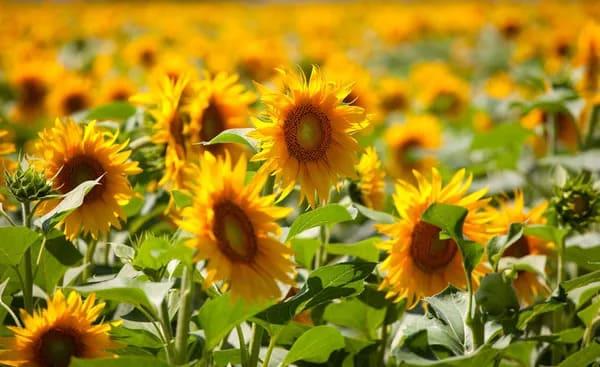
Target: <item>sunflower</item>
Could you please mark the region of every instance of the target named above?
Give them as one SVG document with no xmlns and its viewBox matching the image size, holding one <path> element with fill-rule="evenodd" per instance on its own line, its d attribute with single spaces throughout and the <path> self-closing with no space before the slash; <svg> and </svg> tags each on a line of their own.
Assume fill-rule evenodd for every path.
<svg viewBox="0 0 600 367">
<path fill-rule="evenodd" d="M 93 99 L 91 93 L 91 85 L 89 80 L 74 76 L 68 75 L 57 81 L 53 87 L 51 92 L 48 97 L 49 110 L 52 115 L 58 117 L 64 117 L 89 108 L 92 104 Z"/>
<path fill-rule="evenodd" d="M 12 86 L 14 87 L 17 97 L 12 115 L 17 120 L 30 120 L 43 114 L 45 108 L 46 100 L 49 91 L 52 78 L 56 71 L 52 64 L 47 62 L 29 62 L 18 65 L 10 76 Z"/>
<path fill-rule="evenodd" d="M 585 96 L 593 96 L 600 91 L 600 25 L 594 21 L 590 21 L 583 29 L 579 36 L 577 44 L 577 53 L 575 57 L 575 64 L 583 66 L 583 76 L 580 85 L 580 89 Z"/>
<path fill-rule="evenodd" d="M 500 207 L 495 211 L 494 226 L 500 229 L 500 234 L 505 234 L 512 223 L 541 224 L 545 224 L 545 219 L 543 215 L 548 205 L 545 201 L 540 203 L 529 211 L 525 210 L 523 193 L 519 191 L 515 193 L 514 201 L 511 203 L 504 201 L 500 203 Z M 544 281 L 537 274 L 525 271 L 519 271 L 513 282 L 517 295 L 523 305 L 530 305 L 540 296 L 544 296 L 548 294 L 548 288 Z M 523 235 L 518 241 L 510 246 L 503 254 L 504 257 L 513 257 L 520 258 L 529 255 L 549 254 L 551 248 L 551 244 L 533 236 Z"/>
<path fill-rule="evenodd" d="M 291 250 L 277 239 L 281 230 L 276 221 L 286 216 L 292 209 L 274 206 L 275 195 L 259 196 L 266 180 L 266 175 L 258 174 L 246 184 L 246 159 L 241 157 L 234 165 L 228 153 L 223 157 L 216 157 L 206 150 L 200 161 L 200 168 L 195 181 L 199 183 L 193 190 L 194 205 L 183 209 L 181 227 L 194 235 L 188 244 L 198 250 L 196 260 L 206 260 L 207 284 L 211 284 L 217 281 L 224 281 L 231 290 L 233 296 L 249 300 L 281 297 L 279 283 L 292 284 L 293 265 L 290 259 Z"/>
<path fill-rule="evenodd" d="M 385 175 L 382 169 L 380 161 L 374 148 L 370 147 L 365 150 L 356 167 L 359 178 L 359 180 L 356 186 L 359 196 L 358 201 L 368 207 L 377 210 L 382 210 L 385 199 Z"/>
<path fill-rule="evenodd" d="M 147 69 L 153 68 L 159 61 L 159 43 L 155 38 L 148 36 L 144 36 L 134 40 L 128 44 L 124 51 L 124 55 L 129 64 L 133 66 L 138 66 Z"/>
<path fill-rule="evenodd" d="M 404 123 L 391 125 L 384 133 L 384 139 L 387 146 L 389 158 L 388 169 L 392 175 L 399 178 L 412 179 L 411 171 L 415 169 L 422 171 L 434 166 L 436 161 L 432 155 L 428 154 L 422 155 L 426 151 L 431 151 L 441 147 L 442 136 L 441 129 L 437 118 L 431 115 L 409 115 Z"/>
<path fill-rule="evenodd" d="M 380 80 L 378 85 L 379 95 L 379 107 L 384 113 L 388 114 L 394 112 L 401 112 L 407 109 L 410 105 L 409 86 L 407 81 L 397 78 L 387 77 Z"/>
<path fill-rule="evenodd" d="M 439 62 L 430 62 L 417 65 L 411 71 L 410 79 L 413 87 L 416 92 L 416 99 L 423 109 L 432 113 L 454 117 L 458 115 L 464 110 L 468 103 L 470 94 L 470 87 L 466 82 L 455 75 L 450 70 L 447 65 Z"/>
<path fill-rule="evenodd" d="M 355 177 L 354 167 L 356 163 L 359 146 L 353 135 L 368 126 L 364 109 L 342 103 L 351 91 L 351 86 L 328 82 L 317 68 L 313 67 L 309 82 L 303 74 L 295 75 L 281 71 L 284 86 L 282 92 L 277 93 L 260 86 L 267 113 L 267 121 L 254 120 L 257 129 L 252 135 L 259 140 L 262 150 L 254 156 L 253 160 L 266 161 L 262 169 L 275 173 L 277 186 L 282 189 L 282 196 L 287 195 L 294 187 L 297 181 L 300 185 L 301 200 L 306 199 L 313 208 L 318 201 L 328 202 L 330 190 L 342 177 Z"/>
<path fill-rule="evenodd" d="M 53 367 L 67 367 L 72 357 L 81 358 L 96 358 L 109 357 L 113 355 L 108 351 L 118 347 L 117 343 L 112 342 L 108 334 L 111 328 L 109 323 L 94 324 L 104 308 L 104 303 L 95 304 L 95 297 L 92 293 L 84 302 L 79 294 L 72 291 L 66 299 L 59 289 L 49 301 L 46 309 L 40 310 L 31 315 L 22 310 L 23 327 L 8 327 L 15 335 L 10 338 L 3 338 L 2 342 L 4 349 L 0 354 L 0 363 L 10 366 Z"/>
<path fill-rule="evenodd" d="M 65 195 L 84 181 L 101 178 L 98 184 L 86 195 L 82 205 L 64 219 L 64 231 L 68 238 L 73 239 L 81 232 L 91 234 L 95 239 L 99 234 L 108 232 L 111 226 L 120 228 L 120 220 L 126 218 L 122 206 L 128 203 L 133 195 L 133 191 L 128 180 L 129 175 L 140 173 L 137 162 L 128 161 L 131 151 L 125 150 L 127 143 L 120 144 L 116 143 L 117 136 L 108 136 L 99 130 L 93 121 L 83 128 L 74 122 L 57 120 L 54 126 L 41 132 L 34 148 L 39 159 L 33 163 L 52 181 L 54 189 Z M 55 199 L 42 202 L 39 208 L 43 212 L 49 211 L 61 201 Z"/>
<path fill-rule="evenodd" d="M 482 210 L 487 204 L 488 200 L 482 199 L 485 194 L 485 189 L 466 195 L 473 176 L 465 177 L 465 169 L 458 171 L 446 186 L 442 186 L 442 182 L 438 171 L 433 167 L 430 182 L 417 171 L 413 171 L 418 185 L 417 187 L 403 180 L 398 181 L 394 197 L 394 204 L 401 217 L 396 223 L 377 225 L 380 232 L 390 237 L 381 247 L 390 255 L 382 262 L 382 269 L 386 274 L 380 288 L 388 290 L 387 297 L 399 300 L 405 298 L 411 307 L 424 297 L 436 294 L 451 284 L 457 287 L 466 287 L 465 276 L 461 256 L 456 244 L 452 239 L 439 239 L 440 229 L 421 220 L 421 216 L 432 203 L 440 203 L 461 206 L 468 210 L 464 223 L 463 230 L 466 237 L 479 243 L 485 243 L 489 237 L 486 228 L 490 215 Z M 473 274 L 475 283 L 484 271 L 484 266 L 478 265 Z"/>
<path fill-rule="evenodd" d="M 99 100 L 100 100 L 100 103 L 121 102 L 126 101 L 135 93 L 136 88 L 134 83 L 130 79 L 123 77 L 118 78 L 114 78 L 110 79 L 104 83 L 101 88 Z"/>
<path fill-rule="evenodd" d="M 521 125 L 526 128 L 534 131 L 537 135 L 531 137 L 529 141 L 533 146 L 534 152 L 538 155 L 542 155 L 546 150 L 547 138 L 548 140 L 547 126 L 552 121 L 552 117 L 547 111 L 535 108 L 521 118 Z M 568 110 L 560 110 L 554 114 L 555 127 L 558 141 L 568 150 L 574 152 L 577 148 L 578 144 L 579 126 L 580 122 L 575 119 Z"/>
</svg>

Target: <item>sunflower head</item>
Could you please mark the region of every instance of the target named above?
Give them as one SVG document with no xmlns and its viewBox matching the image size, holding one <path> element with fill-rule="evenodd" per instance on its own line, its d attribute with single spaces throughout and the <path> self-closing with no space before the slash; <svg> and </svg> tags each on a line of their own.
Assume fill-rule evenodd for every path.
<svg viewBox="0 0 600 367">
<path fill-rule="evenodd" d="M 385 197 L 385 174 L 383 171 L 381 163 L 374 148 L 370 147 L 365 150 L 356 167 L 359 178 L 357 182 L 351 183 L 351 197 L 354 192 L 356 197 L 354 200 L 370 208 L 377 210 L 382 210 L 384 205 Z"/>
<path fill-rule="evenodd" d="M 298 182 L 302 199 L 306 198 L 311 206 L 315 206 L 318 201 L 328 202 L 330 188 L 336 185 L 341 178 L 355 176 L 354 167 L 356 163 L 359 146 L 353 135 L 367 126 L 365 112 L 361 107 L 351 106 L 343 102 L 351 90 L 351 86 L 328 82 L 315 66 L 308 81 L 303 74 L 292 74 L 281 71 L 284 89 L 280 92 L 273 92 L 261 86 L 266 112 L 265 120 L 254 119 L 257 129 L 252 135 L 260 141 L 261 151 L 252 159 L 265 162 L 264 169 L 275 174 L 277 184 L 281 189 L 283 195 L 287 195 Z"/>
<path fill-rule="evenodd" d="M 421 216 L 431 204 L 440 203 L 461 206 L 468 210 L 463 226 L 463 230 L 466 237 L 479 243 L 485 243 L 491 235 L 485 227 L 490 220 L 490 216 L 482 210 L 489 200 L 483 199 L 485 189 L 467 194 L 472 179 L 469 175 L 465 180 L 465 171 L 461 170 L 444 186 L 438 172 L 434 167 L 430 181 L 414 170 L 414 174 L 417 182 L 416 186 L 401 180 L 397 183 L 394 198 L 395 207 L 401 218 L 394 224 L 378 225 L 379 231 L 391 238 L 380 246 L 387 252 L 388 256 L 381 265 L 382 269 L 386 274 L 380 288 L 388 290 L 387 297 L 399 300 L 406 298 L 408 304 L 413 307 L 421 298 L 436 294 L 451 284 L 457 287 L 462 287 L 466 285 L 463 265 L 460 253 L 456 244 L 452 239 L 440 238 L 440 229 L 422 220 Z M 473 273 L 474 281 L 477 282 L 484 269 L 480 264 Z"/>
<path fill-rule="evenodd" d="M 584 70 L 583 77 L 581 83 L 581 88 L 584 94 L 592 96 L 600 91 L 600 25 L 593 21 L 587 23 L 581 32 L 577 44 L 577 53 L 575 59 L 576 64 L 583 66 Z"/>
<path fill-rule="evenodd" d="M 103 132 L 92 121 L 83 127 L 70 120 L 65 122 L 57 120 L 53 128 L 44 130 L 35 144 L 35 152 L 38 159 L 34 162 L 35 168 L 43 171 L 47 178 L 52 180 L 53 189 L 65 195 L 85 181 L 99 179 L 99 183 L 86 195 L 82 205 L 64 219 L 65 233 L 70 238 L 76 237 L 80 232 L 89 233 L 94 237 L 101 233 L 105 233 L 113 226 L 120 229 L 120 220 L 125 218 L 122 206 L 126 204 L 134 194 L 127 176 L 140 173 L 137 163 L 129 161 L 130 151 L 126 149 L 127 142 L 121 144 L 116 142 L 117 135 L 110 136 Z M 40 211 L 48 211 L 57 206 L 59 199 L 44 201 L 40 207 Z"/>
<path fill-rule="evenodd" d="M 555 189 L 554 195 L 551 201 L 553 210 L 556 214 L 558 220 L 561 225 L 570 227 L 578 231 L 583 232 L 591 225 L 600 221 L 600 192 L 594 183 L 589 173 L 582 173 L 574 177 L 569 178 L 564 185 Z"/>
<path fill-rule="evenodd" d="M 20 167 L 15 171 L 11 173 L 5 171 L 5 179 L 6 185 L 13 196 L 20 202 L 29 202 L 38 200 L 43 198 L 51 193 L 52 187 L 44 175 L 30 166 L 26 169 Z"/>
<path fill-rule="evenodd" d="M 4 340 L 3 350 L 0 354 L 0 363 L 11 366 L 67 367 L 72 357 L 83 358 L 98 358 L 111 356 L 110 350 L 119 346 L 111 340 L 108 333 L 112 326 L 106 323 L 94 324 L 104 308 L 104 303 L 95 304 L 95 297 L 91 294 L 85 301 L 76 293 L 72 291 L 66 299 L 59 289 L 48 302 L 46 309 L 39 310 L 31 315 L 22 310 L 23 327 L 8 327 L 15 335 L 11 338 Z"/>
<path fill-rule="evenodd" d="M 54 116 L 63 117 L 68 116 L 86 109 L 92 105 L 91 85 L 89 80 L 74 76 L 66 76 L 66 77 L 56 81 L 56 82 L 48 98 L 49 109 Z"/>
<path fill-rule="evenodd" d="M 200 161 L 200 169 L 196 174 L 197 186 L 193 188 L 193 205 L 184 209 L 180 226 L 194 235 L 188 244 L 197 250 L 196 260 L 206 260 L 207 285 L 221 280 L 230 288 L 233 296 L 251 301 L 259 299 L 272 299 L 280 296 L 279 283 L 292 284 L 293 265 L 290 259 L 291 250 L 277 239 L 281 228 L 275 221 L 286 216 L 291 209 L 274 206 L 275 195 L 260 196 L 267 175 L 257 174 L 250 182 L 246 182 L 246 161 L 243 157 L 234 164 L 227 152 L 224 157 L 215 157 L 209 152 L 204 152 Z"/>
</svg>

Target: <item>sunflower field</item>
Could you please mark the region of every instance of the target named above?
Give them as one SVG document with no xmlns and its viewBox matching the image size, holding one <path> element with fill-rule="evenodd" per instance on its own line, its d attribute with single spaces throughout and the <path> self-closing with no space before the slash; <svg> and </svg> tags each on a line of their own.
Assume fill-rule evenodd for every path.
<svg viewBox="0 0 600 367">
<path fill-rule="evenodd" d="M 600 1 L 422 1 L 375 2 L 367 1 L 146 2 L 0 1 L 0 366 L 31 367 L 283 367 L 294 366 L 389 367 L 400 366 L 477 367 L 600 367 Z"/>
</svg>

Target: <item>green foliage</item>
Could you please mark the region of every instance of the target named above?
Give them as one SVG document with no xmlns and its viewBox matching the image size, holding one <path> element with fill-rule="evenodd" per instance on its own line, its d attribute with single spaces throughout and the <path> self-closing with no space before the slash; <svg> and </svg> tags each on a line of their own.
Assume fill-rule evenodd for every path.
<svg viewBox="0 0 600 367">
<path fill-rule="evenodd" d="M 322 363 L 327 361 L 330 354 L 335 350 L 343 348 L 345 344 L 344 339 L 338 330 L 330 326 L 316 326 L 302 334 L 291 347 L 283 362 L 283 367 L 300 360 L 316 363 Z"/>
<path fill-rule="evenodd" d="M 350 221 L 354 219 L 355 213 L 351 212 L 348 208 L 338 204 L 332 204 L 309 211 L 298 216 L 291 226 L 287 235 L 287 240 L 289 241 L 302 232 L 311 228 L 323 225 L 330 225 L 346 221 Z"/>
<path fill-rule="evenodd" d="M 126 102 L 113 102 L 108 104 L 102 105 L 87 111 L 86 119 L 91 120 L 125 120 L 129 118 L 135 114 L 136 108 L 130 104 Z"/>
</svg>

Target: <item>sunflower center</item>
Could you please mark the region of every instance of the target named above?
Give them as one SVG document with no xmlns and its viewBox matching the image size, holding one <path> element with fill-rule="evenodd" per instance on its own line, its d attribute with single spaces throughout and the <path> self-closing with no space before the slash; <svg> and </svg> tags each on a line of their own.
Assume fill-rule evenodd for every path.
<svg viewBox="0 0 600 367">
<path fill-rule="evenodd" d="M 454 113 L 459 110 L 460 104 L 458 97 L 453 93 L 449 91 L 445 91 L 438 94 L 435 98 L 430 108 L 432 112 L 436 113 L 440 113 L 449 112 Z"/>
<path fill-rule="evenodd" d="M 118 89 L 113 92 L 110 97 L 111 101 L 127 101 L 130 96 L 130 92 L 124 89 Z"/>
<path fill-rule="evenodd" d="M 526 256 L 530 254 L 529 244 L 526 237 L 522 236 L 518 241 L 513 244 L 507 249 L 504 251 L 503 256 L 510 257 L 520 258 Z"/>
<path fill-rule="evenodd" d="M 183 133 L 184 129 L 184 123 L 182 115 L 179 111 L 175 111 L 172 116 L 169 125 L 169 132 L 170 136 L 174 139 L 176 146 L 181 147 L 185 152 L 185 138 Z"/>
<path fill-rule="evenodd" d="M 595 92 L 598 88 L 598 80 L 600 76 L 600 52 L 592 42 L 589 46 L 589 51 L 585 66 L 584 77 L 586 83 L 586 87 L 587 91 L 591 92 Z"/>
<path fill-rule="evenodd" d="M 316 161 L 324 158 L 331 141 L 331 127 L 329 119 L 325 113 L 311 105 L 302 105 L 290 110 L 284 123 L 284 136 L 289 153 L 295 158 L 300 161 Z"/>
<path fill-rule="evenodd" d="M 405 108 L 407 103 L 405 96 L 402 94 L 396 93 L 398 94 L 394 94 L 384 97 L 382 100 L 382 106 L 386 111 L 390 111 L 401 110 Z"/>
<path fill-rule="evenodd" d="M 457 251 L 457 247 L 454 241 L 449 239 L 439 239 L 440 229 L 431 224 L 421 221 L 419 221 L 415 226 L 411 235 L 410 254 L 415 264 L 422 270 L 426 272 L 432 272 L 444 267 L 452 261 Z"/>
<path fill-rule="evenodd" d="M 77 357 L 81 356 L 82 348 L 75 335 L 67 330 L 57 329 L 51 329 L 41 336 L 37 351 L 37 361 L 40 366 L 47 367 L 66 367 L 70 364 L 71 357 Z"/>
<path fill-rule="evenodd" d="M 208 106 L 204 112 L 202 118 L 202 125 L 200 133 L 200 137 L 202 141 L 210 141 L 225 129 L 224 122 L 219 109 L 215 102 L 211 99 Z"/>
<path fill-rule="evenodd" d="M 407 165 L 412 165 L 419 161 L 418 150 L 421 145 L 419 141 L 415 139 L 409 139 L 401 145 L 398 148 L 396 152 L 396 159 L 401 162 Z"/>
<path fill-rule="evenodd" d="M 251 262 L 257 253 L 257 243 L 253 225 L 244 211 L 235 204 L 229 201 L 224 201 L 214 205 L 214 218 L 213 231 L 216 237 L 219 248 L 230 260 L 237 262 Z"/>
<path fill-rule="evenodd" d="M 141 52 L 140 57 L 140 62 L 144 67 L 148 68 L 153 67 L 156 61 L 156 56 L 153 50 L 149 49 L 146 49 Z"/>
<path fill-rule="evenodd" d="M 47 91 L 46 87 L 42 81 L 36 78 L 28 78 L 22 81 L 20 91 L 21 89 L 21 103 L 24 107 L 29 108 L 34 108 L 39 107 L 42 103 Z"/>
<path fill-rule="evenodd" d="M 95 180 L 104 174 L 105 170 L 99 162 L 92 157 L 84 155 L 80 155 L 72 158 L 67 162 L 64 165 L 57 177 L 57 180 L 60 185 L 60 191 L 64 194 L 69 192 L 85 181 Z M 87 202 L 93 201 L 101 196 L 104 191 L 103 185 L 104 177 L 103 177 L 98 185 L 94 186 L 91 191 L 86 194 L 84 201 Z"/>
<path fill-rule="evenodd" d="M 84 110 L 87 106 L 87 101 L 84 95 L 78 93 L 74 93 L 69 95 L 64 99 L 63 103 L 64 111 L 68 114 L 72 114 L 79 111 Z"/>
</svg>

